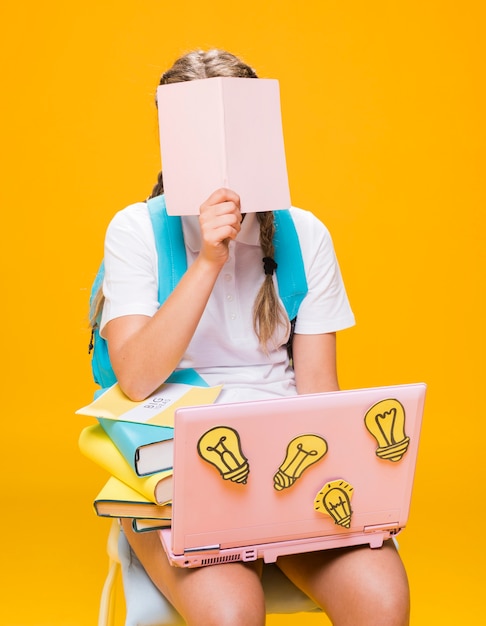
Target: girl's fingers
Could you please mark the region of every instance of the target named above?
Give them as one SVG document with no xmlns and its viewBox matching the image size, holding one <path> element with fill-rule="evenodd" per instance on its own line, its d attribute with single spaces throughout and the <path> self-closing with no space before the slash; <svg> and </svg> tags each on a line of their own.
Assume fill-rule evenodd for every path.
<svg viewBox="0 0 486 626">
<path fill-rule="evenodd" d="M 212 193 L 202 206 L 209 206 L 216 205 L 227 202 L 227 201 L 232 202 L 240 209 L 240 199 L 237 193 L 227 188 L 220 188 Z"/>
<path fill-rule="evenodd" d="M 241 214 L 239 196 L 230 190 L 224 189 L 220 189 L 213 193 L 203 205 L 201 205 L 199 218 L 203 242 L 207 242 L 211 245 L 216 245 L 229 239 L 235 239 L 241 228 L 241 224 L 242 218 Z"/>
</svg>

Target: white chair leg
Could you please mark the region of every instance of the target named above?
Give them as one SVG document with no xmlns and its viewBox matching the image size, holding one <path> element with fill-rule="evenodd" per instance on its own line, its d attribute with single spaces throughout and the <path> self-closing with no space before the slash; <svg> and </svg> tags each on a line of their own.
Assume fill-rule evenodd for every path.
<svg viewBox="0 0 486 626">
<path fill-rule="evenodd" d="M 98 626 L 114 626 L 114 615 L 117 577 L 120 567 L 119 563 L 110 559 L 109 570 L 102 589 L 98 619 Z"/>
<path fill-rule="evenodd" d="M 118 553 L 118 542 L 120 531 L 120 526 L 118 520 L 113 520 L 111 525 L 107 543 L 107 551 L 109 559 L 108 573 L 104 583 L 101 595 L 98 619 L 98 626 L 113 626 L 114 622 L 116 591 L 116 585 L 118 573 L 121 569 Z"/>
</svg>

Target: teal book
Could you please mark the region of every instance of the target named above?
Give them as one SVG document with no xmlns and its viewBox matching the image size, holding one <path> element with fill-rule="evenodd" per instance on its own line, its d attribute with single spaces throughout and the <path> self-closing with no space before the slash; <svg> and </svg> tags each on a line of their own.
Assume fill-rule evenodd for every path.
<svg viewBox="0 0 486 626">
<path fill-rule="evenodd" d="M 133 470 L 139 476 L 145 476 L 172 468 L 173 464 L 173 441 L 174 431 L 173 427 L 123 421 L 98 417 L 98 422 Z"/>
</svg>

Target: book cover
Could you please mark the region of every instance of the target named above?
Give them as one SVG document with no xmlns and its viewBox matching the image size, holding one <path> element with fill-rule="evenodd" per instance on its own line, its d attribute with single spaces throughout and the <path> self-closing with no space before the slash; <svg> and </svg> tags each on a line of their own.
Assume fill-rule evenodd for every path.
<svg viewBox="0 0 486 626">
<path fill-rule="evenodd" d="M 159 129 L 165 199 L 168 215 L 198 214 L 200 205 L 215 190 L 222 187 L 230 188 L 240 195 L 242 212 L 272 211 L 291 207 L 282 125 L 279 84 L 277 80 L 224 77 L 160 85 L 157 90 Z"/>
<path fill-rule="evenodd" d="M 97 495 L 93 503 L 94 509 L 98 516 L 105 517 L 113 517 L 117 518 L 126 517 L 162 521 L 166 526 L 168 521 L 170 522 L 172 515 L 172 508 L 171 504 L 161 505 L 156 504 L 148 499 L 115 477 L 111 476 Z"/>
<path fill-rule="evenodd" d="M 140 423 L 174 427 L 174 414 L 178 407 L 210 404 L 215 401 L 223 386 L 203 387 L 177 383 L 164 383 L 150 396 L 142 401 L 133 401 L 128 398 L 121 389 L 117 382 L 88 405 L 79 409 L 74 413 L 94 417 Z"/>
<path fill-rule="evenodd" d="M 103 429 L 113 442 L 137 475 L 142 476 L 171 468 L 173 463 L 173 441 L 174 431 L 172 427 L 121 421 L 97 417 L 99 422 Z"/>
<path fill-rule="evenodd" d="M 160 504 L 165 504 L 172 500 L 173 478 L 171 469 L 142 477 L 137 476 L 123 456 L 105 432 L 99 423 L 85 427 L 81 432 L 78 442 L 81 452 L 87 457 L 124 483 L 151 501 Z"/>
</svg>

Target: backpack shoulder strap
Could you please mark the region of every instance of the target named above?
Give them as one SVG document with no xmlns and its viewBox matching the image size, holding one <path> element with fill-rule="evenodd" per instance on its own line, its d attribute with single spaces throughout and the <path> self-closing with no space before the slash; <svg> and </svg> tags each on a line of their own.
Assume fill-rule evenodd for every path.
<svg viewBox="0 0 486 626">
<path fill-rule="evenodd" d="M 167 216 L 164 197 L 159 196 L 147 202 L 149 212 L 154 232 L 158 262 L 158 277 L 164 276 L 164 280 L 158 280 L 158 296 L 159 304 L 163 303 L 175 287 L 187 268 L 187 262 L 181 221 L 180 217 Z M 94 380 L 103 390 L 117 382 L 110 362 L 107 343 L 99 334 L 99 328 L 95 327 L 92 332 L 89 350 L 92 354 L 91 366 Z M 206 382 L 195 370 L 187 369 L 174 372 L 168 379 L 169 382 L 176 382 L 199 386 L 207 386 Z M 90 308 L 93 304 L 94 298 L 102 284 L 104 277 L 104 262 L 102 262 L 92 286 L 90 297 Z"/>
<path fill-rule="evenodd" d="M 181 216 L 168 216 L 164 196 L 160 195 L 146 201 L 154 233 L 158 264 L 158 295 L 159 305 L 162 305 L 172 292 L 187 269 L 187 259 L 182 226 Z M 188 368 L 183 370 L 177 370 L 170 375 L 166 382 L 182 383 L 197 386 L 207 386 L 206 382 L 194 369 Z"/>
<path fill-rule="evenodd" d="M 99 327 L 101 316 L 101 311 L 99 311 L 95 323 L 92 329 L 90 343 L 88 349 L 88 354 L 92 353 L 91 360 L 91 365 L 94 381 L 103 388 L 109 387 L 116 382 L 116 378 L 113 372 L 108 352 L 107 342 L 99 335 Z M 102 261 L 92 286 L 89 300 L 90 308 L 90 318 L 93 313 L 93 309 L 96 298 L 102 286 L 104 275 L 104 261 Z"/>
<path fill-rule="evenodd" d="M 279 210 L 274 212 L 275 230 L 274 240 L 275 258 L 277 265 L 276 273 L 280 297 L 286 309 L 290 321 L 295 319 L 300 305 L 308 290 L 307 282 L 300 243 L 295 225 L 289 210 Z"/>
<path fill-rule="evenodd" d="M 158 261 L 158 294 L 159 304 L 163 303 L 172 292 L 187 269 L 187 261 L 181 220 L 180 216 L 169 216 L 166 210 L 165 197 L 161 195 L 146 201 L 153 228 Z"/>
</svg>

